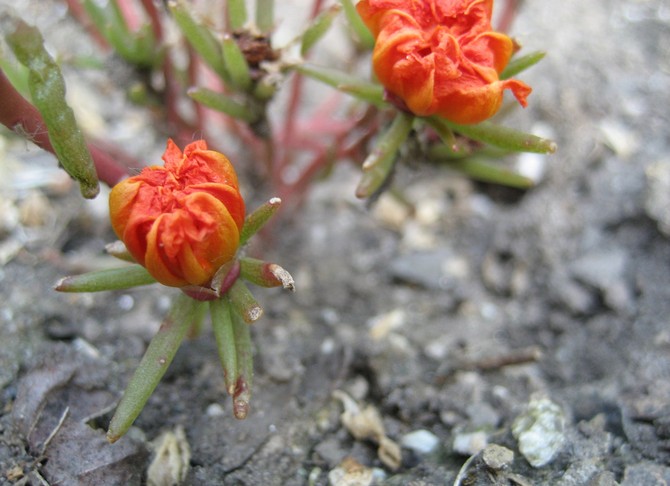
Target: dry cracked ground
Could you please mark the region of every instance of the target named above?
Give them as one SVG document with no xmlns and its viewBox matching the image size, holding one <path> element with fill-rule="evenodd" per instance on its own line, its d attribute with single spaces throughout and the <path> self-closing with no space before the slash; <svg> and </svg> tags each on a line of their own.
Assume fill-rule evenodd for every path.
<svg viewBox="0 0 670 486">
<path fill-rule="evenodd" d="M 670 484 L 670 115 L 670 6 L 663 0 L 542 0 L 524 3 L 512 30 L 528 50 L 548 50 L 547 58 L 523 77 L 534 89 L 528 110 L 516 112 L 507 123 L 555 138 L 560 150 L 551 157 L 522 156 L 514 162 L 540 182 L 525 194 L 481 185 L 427 164 L 398 168 L 394 183 L 403 189 L 403 201 L 385 194 L 371 209 L 353 197 L 358 169 L 342 164 L 329 179 L 316 184 L 300 215 L 283 226 L 266 257 L 287 267 L 296 279 L 297 293 L 258 292 L 267 314 L 252 328 L 256 354 L 255 390 L 249 419 L 239 423 L 232 416 L 210 330 L 185 344 L 128 436 L 110 447 L 103 437 L 112 409 L 166 309 L 168 298 L 158 289 L 75 295 L 56 295 L 51 286 L 62 275 L 110 264 L 101 250 L 111 237 L 104 200 L 82 204 L 74 188 L 61 178 L 51 158 L 5 134 L 0 139 L 2 174 L 0 203 L 0 484 L 103 485 L 164 484 L 225 485 L 530 485 L 655 486 Z M 102 131 L 147 159 L 160 153 L 162 138 L 127 109 L 122 94 L 106 93 L 102 104 L 85 86 L 88 78 L 70 68 L 68 82 L 83 85 L 79 108 L 93 105 L 87 128 Z M 60 3 L 42 2 L 24 7 L 56 48 L 84 35 L 68 20 Z M 103 73 L 111 84 L 119 73 Z"/>
</svg>

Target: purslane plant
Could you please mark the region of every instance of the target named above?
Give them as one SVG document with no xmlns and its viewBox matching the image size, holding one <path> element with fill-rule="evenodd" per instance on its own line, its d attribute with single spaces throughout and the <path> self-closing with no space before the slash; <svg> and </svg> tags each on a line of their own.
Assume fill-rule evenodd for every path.
<svg viewBox="0 0 670 486">
<path fill-rule="evenodd" d="M 166 370 L 189 329 L 198 329 L 205 314 L 209 310 L 223 368 L 226 389 L 233 398 L 233 413 L 239 419 L 245 418 L 249 410 L 253 375 L 252 350 L 248 325 L 261 317 L 262 309 L 243 281 L 266 287 L 280 286 L 294 291 L 293 278 L 279 265 L 242 256 L 238 248 L 263 226 L 279 207 L 280 200 L 272 199 L 245 219 L 245 209 L 233 166 L 223 154 L 208 149 L 204 140 L 191 143 L 182 151 L 169 139 L 163 159 L 165 167 L 149 166 L 137 175 L 122 181 L 112 189 L 109 202 L 112 226 L 123 244 L 112 245 L 110 253 L 122 259 L 134 261 L 134 265 L 64 278 L 54 287 L 61 292 L 88 292 L 121 289 L 156 283 L 181 289 L 181 294 L 173 300 L 172 307 L 146 352 L 126 389 L 109 426 L 108 439 L 113 443 L 125 433 L 136 418 Z"/>
<path fill-rule="evenodd" d="M 5 39 L 20 65 L 16 67 L 6 52 L 0 52 L 0 122 L 55 154 L 62 166 L 80 183 L 82 195 L 94 196 L 99 179 L 113 187 L 110 198 L 111 225 L 120 240 L 108 252 L 134 265 L 65 278 L 56 285 L 60 292 L 92 292 L 159 283 L 180 291 L 158 333 L 152 340 L 117 409 L 107 436 L 113 442 L 124 434 L 141 411 L 189 330 L 198 326 L 209 311 L 235 417 L 242 418 L 248 414 L 253 370 L 249 324 L 259 318 L 263 311 L 244 282 L 293 290 L 293 277 L 278 265 L 244 256 L 244 245 L 275 213 L 283 199 L 295 210 L 314 180 L 336 162 L 350 159 L 361 166 L 362 175 L 355 194 L 362 198 L 373 197 L 386 187 L 394 167 L 411 146 L 415 159 L 444 162 L 475 179 L 526 188 L 533 182 L 487 161 L 514 152 L 554 153 L 554 142 L 495 123 L 490 119 L 501 111 L 504 92 L 510 92 L 524 108 L 532 88 L 513 77 L 542 60 L 543 52 L 517 56 L 518 44 L 492 27 L 493 0 L 344 0 L 328 6 L 324 0 L 313 0 L 307 26 L 291 42 L 279 48 L 273 45 L 274 7 L 272 0 L 257 0 L 255 18 L 250 17 L 245 0 L 225 1 L 225 27 L 220 31 L 198 16 L 190 1 L 110 0 L 104 9 L 92 0 L 66 0 L 72 14 L 89 28 L 94 40 L 135 67 L 144 84 L 134 95 L 136 100 L 155 100 L 170 138 L 161 166 L 152 166 L 127 179 L 129 168 L 145 166 L 106 142 L 86 140 L 64 98 L 65 84 L 57 62 L 49 55 L 39 31 L 0 5 L 0 23 Z M 230 133 L 243 141 L 249 168 L 278 196 L 247 216 L 232 163 L 215 147 L 216 135 L 192 143 L 194 132 L 209 135 L 218 131 Z M 308 62 L 312 51 L 340 14 L 345 17 L 358 56 L 370 56 L 372 80 L 357 73 Z M 333 88 L 333 96 L 315 107 L 304 106 L 304 78 L 312 78 Z M 267 115 L 273 98 L 290 75 L 286 107 L 278 123 Z M 182 34 L 177 46 L 164 40 L 168 24 Z M 331 114 L 345 97 L 354 97 L 342 116 Z M 185 66 L 179 67 L 178 56 L 186 57 Z M 206 109 L 216 110 L 220 116 L 212 118 Z M 195 117 L 180 109 L 186 103 Z"/>
</svg>

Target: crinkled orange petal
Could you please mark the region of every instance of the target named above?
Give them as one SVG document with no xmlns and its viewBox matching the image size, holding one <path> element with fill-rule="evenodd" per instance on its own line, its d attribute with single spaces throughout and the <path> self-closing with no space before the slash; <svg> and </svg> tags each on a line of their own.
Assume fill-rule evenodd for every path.
<svg viewBox="0 0 670 486">
<path fill-rule="evenodd" d="M 531 90 L 528 86 L 517 80 L 500 81 L 499 75 L 507 65 L 513 53 L 513 44 L 510 37 L 492 30 L 491 23 L 493 0 L 361 0 L 356 7 L 362 19 L 376 38 L 372 61 L 375 75 L 390 93 L 403 101 L 406 108 L 418 116 L 440 115 L 458 123 L 477 123 L 495 115 L 502 102 L 502 94 L 505 89 L 510 89 L 522 106 L 526 106 L 526 99 Z"/>
<path fill-rule="evenodd" d="M 245 207 L 234 168 L 227 158 L 218 152 L 208 150 L 205 141 L 196 141 L 186 146 L 183 152 L 169 139 L 163 158 L 166 167 L 147 167 L 139 174 L 120 183 L 113 189 L 110 198 L 110 215 L 114 229 L 138 263 L 142 264 L 160 282 L 168 286 L 205 285 L 222 265 L 234 258 L 239 244 L 239 237 L 245 215 Z"/>
</svg>

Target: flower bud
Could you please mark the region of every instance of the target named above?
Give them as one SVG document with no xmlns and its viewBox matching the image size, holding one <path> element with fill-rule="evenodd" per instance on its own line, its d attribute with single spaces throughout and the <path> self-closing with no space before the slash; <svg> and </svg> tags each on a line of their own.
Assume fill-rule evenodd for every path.
<svg viewBox="0 0 670 486">
<path fill-rule="evenodd" d="M 421 1 L 399 0 L 362 0 L 356 5 L 360 16 L 375 38 L 375 44 L 372 61 L 375 74 L 386 89 L 392 102 L 419 116 L 437 115 L 459 124 L 472 124 L 481 122 L 493 116 L 501 106 L 504 90 L 509 89 L 524 108 L 532 88 L 518 80 L 500 80 L 499 75 L 509 62 L 514 49 L 512 40 L 504 34 L 492 31 L 491 22 L 493 0 L 441 0 Z"/>
<path fill-rule="evenodd" d="M 224 155 L 208 149 L 204 139 L 186 145 L 183 154 L 172 140 L 168 140 L 167 147 L 163 157 L 164 167 L 156 166 L 146 167 L 140 174 L 121 181 L 111 191 L 109 204 L 112 227 L 137 262 L 144 266 L 157 281 L 167 286 L 206 285 L 221 266 L 236 256 L 245 215 L 245 206 L 239 191 L 237 176 L 231 163 Z"/>
</svg>

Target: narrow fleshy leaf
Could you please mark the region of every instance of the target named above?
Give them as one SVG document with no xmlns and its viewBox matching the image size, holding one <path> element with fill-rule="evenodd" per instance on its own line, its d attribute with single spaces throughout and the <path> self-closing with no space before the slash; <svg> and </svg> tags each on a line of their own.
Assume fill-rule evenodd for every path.
<svg viewBox="0 0 670 486">
<path fill-rule="evenodd" d="M 152 339 L 129 383 L 110 423 L 106 437 L 111 444 L 124 435 L 142 410 L 145 404 L 169 366 L 194 319 L 197 306 L 205 304 L 196 301 L 180 293 L 174 300 L 170 311 L 157 333 Z"/>
<path fill-rule="evenodd" d="M 242 258 L 240 261 L 241 267 L 240 276 L 244 279 L 256 285 L 269 288 L 272 287 L 282 286 L 283 288 L 291 291 L 295 291 L 294 281 L 290 273 L 277 264 L 251 258 Z"/>
<path fill-rule="evenodd" d="M 232 396 L 234 393 L 239 376 L 237 354 L 233 324 L 231 313 L 231 305 L 227 297 L 226 297 L 209 302 L 212 321 L 212 325 L 217 345 L 217 348 L 224 373 L 224 381 L 227 392 Z"/>
<path fill-rule="evenodd" d="M 108 2 L 103 6 L 94 0 L 83 0 L 84 8 L 98 30 L 122 58 L 134 64 L 141 66 L 153 66 L 160 62 L 160 56 L 155 55 L 158 50 L 151 26 L 146 23 L 135 32 L 130 30 L 120 8 L 116 0 Z"/>
<path fill-rule="evenodd" d="M 301 55 L 305 56 L 308 51 L 328 32 L 334 20 L 342 9 L 340 5 L 335 4 L 317 16 L 311 24 L 305 31 L 302 36 L 301 47 Z"/>
<path fill-rule="evenodd" d="M 362 20 L 357 11 L 352 0 L 340 0 L 344 8 L 345 15 L 349 24 L 349 25 L 358 41 L 362 47 L 368 50 L 372 50 L 375 43 L 374 37 Z"/>
<path fill-rule="evenodd" d="M 232 304 L 234 311 L 238 313 L 243 318 L 245 322 L 249 324 L 254 322 L 262 316 L 263 312 L 262 308 L 246 285 L 242 281 L 238 279 L 229 290 L 227 294 Z"/>
<path fill-rule="evenodd" d="M 414 119 L 412 115 L 402 113 L 398 113 L 387 131 L 381 135 L 376 144 L 362 165 L 363 174 L 356 191 L 356 196 L 360 198 L 365 198 L 370 196 L 376 192 L 383 184 L 390 174 L 395 160 L 397 151 L 404 142 L 409 134 L 411 130 Z"/>
<path fill-rule="evenodd" d="M 542 51 L 536 51 L 526 55 L 517 57 L 511 60 L 503 71 L 499 76 L 502 80 L 510 78 L 535 65 L 545 57 L 546 52 Z"/>
<path fill-rule="evenodd" d="M 176 22 L 182 33 L 195 50 L 210 67 L 225 81 L 230 80 L 226 70 L 219 41 L 215 37 L 209 29 L 199 23 L 191 16 L 190 9 L 182 0 L 172 0 L 167 4 L 173 15 Z"/>
<path fill-rule="evenodd" d="M 3 14 L 3 28 L 6 28 L 6 40 L 21 64 L 28 68 L 28 86 L 33 103 L 42 116 L 48 132 L 49 140 L 59 161 L 68 174 L 79 182 L 81 194 L 86 198 L 95 198 L 99 192 L 99 187 L 96 169 L 82 133 L 77 124 L 74 114 L 65 99 L 66 86 L 58 64 L 54 61 L 45 48 L 43 38 L 38 29 L 9 14 Z"/>
<path fill-rule="evenodd" d="M 442 124 L 454 131 L 469 138 L 511 151 L 550 154 L 555 152 L 557 148 L 555 142 L 530 134 L 489 122 L 484 122 L 474 125 L 459 125 L 437 117 L 431 117 L 431 123 L 434 126 Z"/>
<path fill-rule="evenodd" d="M 248 17 L 247 12 L 245 0 L 227 0 L 227 12 L 231 31 L 242 29 L 245 25 Z"/>
<path fill-rule="evenodd" d="M 190 88 L 187 93 L 189 97 L 207 107 L 214 109 L 232 117 L 243 121 L 247 123 L 252 123 L 259 118 L 247 106 L 240 103 L 225 95 L 206 88 Z"/>
<path fill-rule="evenodd" d="M 110 255 L 120 260 L 132 263 L 136 263 L 135 259 L 132 256 L 123 242 L 118 240 L 105 245 L 105 251 Z"/>
<path fill-rule="evenodd" d="M 246 91 L 250 89 L 252 80 L 250 75 L 249 66 L 242 52 L 234 38 L 228 35 L 222 40 L 222 52 L 225 68 L 230 77 L 230 82 L 237 90 Z"/>
<path fill-rule="evenodd" d="M 250 403 L 253 380 L 253 355 L 250 331 L 243 318 L 233 310 L 232 315 L 236 352 L 238 365 L 238 374 L 233 395 L 233 408 L 234 416 L 241 421 L 247 417 L 250 407 Z"/>
<path fill-rule="evenodd" d="M 281 204 L 281 199 L 275 196 L 258 208 L 246 218 L 240 236 L 240 246 L 242 246 L 255 234 L 259 231 L 276 212 L 279 208 Z"/>
<path fill-rule="evenodd" d="M 193 318 L 189 329 L 187 332 L 187 337 L 190 339 L 194 339 L 200 336 L 202 332 L 204 326 L 205 320 L 206 315 L 208 314 L 209 306 L 203 303 L 203 305 L 196 305 L 192 315 Z"/>
<path fill-rule="evenodd" d="M 65 277 L 58 281 L 55 287 L 55 291 L 66 292 L 95 292 L 126 289 L 138 286 L 150 285 L 157 282 L 148 272 L 145 268 L 139 265 L 131 265 L 125 267 L 96 271 L 78 275 Z"/>
<path fill-rule="evenodd" d="M 305 63 L 294 67 L 298 72 L 329 85 L 341 91 L 378 106 L 385 106 L 383 87 L 335 69 Z"/>
<path fill-rule="evenodd" d="M 261 33 L 270 33 L 274 27 L 274 0 L 256 0 L 256 26 Z"/>
<path fill-rule="evenodd" d="M 474 180 L 498 184 L 519 189 L 530 189 L 534 184 L 532 180 L 526 177 L 507 169 L 483 162 L 475 158 L 466 158 L 458 160 L 451 160 L 446 163 L 448 167 L 463 173 Z"/>
</svg>

